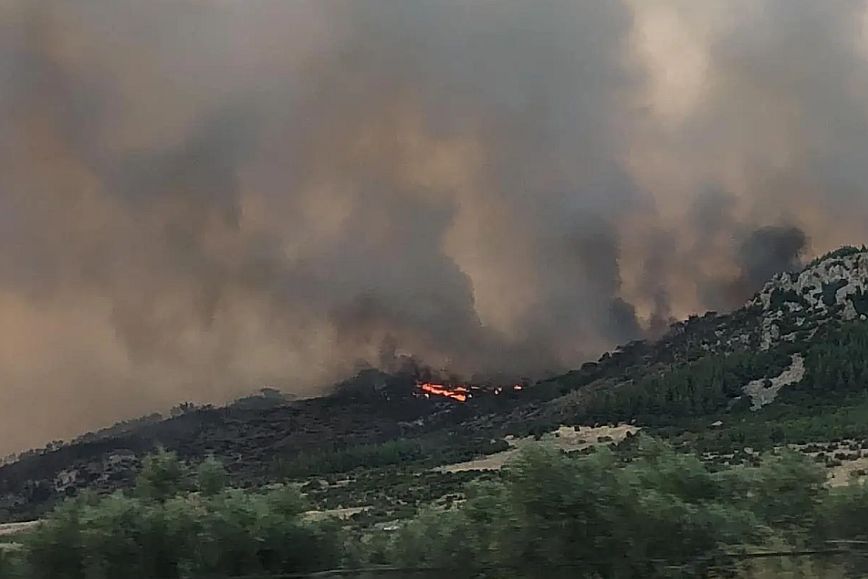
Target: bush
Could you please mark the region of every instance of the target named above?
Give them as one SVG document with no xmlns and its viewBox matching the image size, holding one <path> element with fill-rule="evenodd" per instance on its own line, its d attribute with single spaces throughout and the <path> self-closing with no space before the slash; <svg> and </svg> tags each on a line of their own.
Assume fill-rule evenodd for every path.
<svg viewBox="0 0 868 579">
<path fill-rule="evenodd" d="M 4 545 L 0 544 L 0 577 L 10 579 L 24 578 L 23 570 L 21 569 L 20 558 L 17 557 L 15 552 L 5 549 Z"/>
<path fill-rule="evenodd" d="M 221 462 L 217 460 L 212 456 L 208 458 L 200 464 L 197 470 L 197 487 L 202 494 L 206 496 L 213 496 L 219 493 L 225 489 L 227 484 L 227 474 Z"/>
<path fill-rule="evenodd" d="M 199 493 L 179 490 L 186 466 L 171 455 L 162 452 L 147 459 L 133 496 L 118 494 L 100 499 L 86 497 L 69 501 L 54 511 L 45 522 L 23 538 L 27 577 L 39 579 L 109 579 L 125 576 L 147 579 L 172 579 L 204 577 L 227 577 L 258 573 L 289 573 L 331 568 L 339 565 L 342 554 L 339 530 L 330 523 L 314 523 L 303 520 L 304 501 L 297 491 L 288 487 L 280 487 L 261 493 L 219 488 L 224 481 L 222 467 L 214 460 L 205 461 L 199 470 Z"/>
<path fill-rule="evenodd" d="M 477 565 L 509 568 L 519 575 L 543 568 L 572 568 L 572 576 L 615 577 L 640 576 L 647 577 L 664 576 L 672 566 L 683 566 L 693 573 L 725 557 L 725 546 L 743 545 L 764 535 L 763 521 L 748 509 L 751 505 L 732 478 L 711 473 L 697 458 L 675 454 L 670 448 L 653 442 L 646 444 L 637 460 L 624 466 L 606 449 L 579 460 L 548 450 L 527 450 L 511 469 L 505 482 L 476 488 L 459 510 L 442 513 L 426 512 L 401 529 L 393 545 L 396 563 L 414 562 L 465 569 L 470 561 Z"/>
<path fill-rule="evenodd" d="M 715 565 L 731 566 L 733 556 L 753 545 L 818 546 L 829 540 L 868 540 L 868 485 L 858 484 L 829 491 L 823 471 L 804 456 L 792 453 L 750 459 L 755 465 L 716 471 L 694 456 L 675 452 L 670 446 L 642 436 L 637 439 L 628 458 L 603 448 L 589 456 L 566 455 L 550 448 L 527 448 L 499 479 L 471 484 L 465 491 L 466 500 L 447 510 L 428 509 L 404 522 L 395 534 L 367 531 L 350 538 L 335 522 L 313 522 L 304 518 L 305 500 L 293 487 L 282 486 L 260 493 L 220 487 L 222 467 L 211 459 L 199 467 L 198 490 L 177 490 L 187 466 L 164 452 L 148 460 L 136 492 L 100 498 L 85 496 L 62 504 L 40 525 L 21 538 L 22 548 L 15 557 L 0 550 L 0 576 L 34 579 L 107 579 L 118 577 L 177 579 L 310 572 L 350 565 L 390 564 L 405 567 L 447 569 L 456 577 L 705 577 Z M 415 484 L 425 486 L 427 479 L 421 477 Z"/>
<path fill-rule="evenodd" d="M 161 450 L 156 453 L 145 458 L 143 464 L 136 481 L 136 495 L 148 500 L 164 501 L 176 495 L 182 491 L 187 473 L 187 468 L 178 458 L 176 454 Z"/>
</svg>

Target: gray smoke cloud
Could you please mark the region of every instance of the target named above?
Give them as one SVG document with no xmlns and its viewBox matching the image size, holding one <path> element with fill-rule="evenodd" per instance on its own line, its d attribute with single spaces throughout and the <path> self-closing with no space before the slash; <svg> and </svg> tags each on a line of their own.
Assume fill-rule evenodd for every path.
<svg viewBox="0 0 868 579">
<path fill-rule="evenodd" d="M 407 357 L 453 373 L 545 373 L 575 366 L 619 342 L 661 332 L 674 316 L 737 306 L 772 272 L 845 242 L 862 242 L 868 221 L 864 151 L 868 70 L 864 3 L 768 0 L 737 2 L 659 0 L 503 2 L 282 1 L 183 3 L 165 1 L 13 2 L 0 6 L 0 317 L 0 452 L 20 449 L 183 401 L 222 402 L 266 384 L 309 396 L 362 365 L 387 367 Z"/>
<path fill-rule="evenodd" d="M 739 252 L 743 265 L 743 279 L 747 290 L 758 287 L 777 273 L 797 270 L 801 265 L 800 257 L 806 245 L 807 240 L 803 231 L 794 227 L 776 227 L 770 226 L 753 231 L 742 245 Z"/>
</svg>

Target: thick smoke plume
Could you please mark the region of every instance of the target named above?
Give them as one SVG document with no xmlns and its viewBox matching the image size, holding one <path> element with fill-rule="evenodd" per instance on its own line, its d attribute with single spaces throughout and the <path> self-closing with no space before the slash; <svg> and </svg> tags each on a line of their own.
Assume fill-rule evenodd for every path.
<svg viewBox="0 0 868 579">
<path fill-rule="evenodd" d="M 306 396 L 365 364 L 386 367 L 405 356 L 459 374 L 506 372 L 533 375 L 574 366 L 621 341 L 661 332 L 674 316 L 739 305 L 772 272 L 845 242 L 863 242 L 868 226 L 868 166 L 862 158 L 868 144 L 866 9 L 864 2 L 819 3 L 812 0 L 677 1 L 651 0 L 526 2 L 278 0 L 193 2 L 106 0 L 75 2 L 13 0 L 0 6 L 0 438 L 0 451 L 19 449 L 187 400 L 221 402 L 266 384 Z"/>
</svg>

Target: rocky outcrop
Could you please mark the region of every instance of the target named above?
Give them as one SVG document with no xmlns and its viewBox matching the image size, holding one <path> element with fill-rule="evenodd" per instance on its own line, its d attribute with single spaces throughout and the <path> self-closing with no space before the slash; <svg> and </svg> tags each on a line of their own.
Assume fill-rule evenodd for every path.
<svg viewBox="0 0 868 579">
<path fill-rule="evenodd" d="M 811 263 L 800 272 L 778 274 L 766 284 L 763 288 L 745 307 L 758 310 L 761 318 L 760 331 L 760 347 L 765 350 L 782 341 L 792 341 L 800 337 L 809 339 L 819 326 L 833 319 L 851 320 L 868 318 L 868 253 L 865 249 L 843 248 Z"/>
<path fill-rule="evenodd" d="M 802 380 L 805 374 L 805 370 L 804 359 L 801 354 L 795 354 L 792 358 L 792 364 L 779 375 L 773 378 L 767 379 L 754 380 L 746 385 L 743 390 L 750 399 L 752 403 L 751 410 L 758 410 L 764 406 L 773 402 L 782 388 L 788 386 L 798 383 Z"/>
</svg>

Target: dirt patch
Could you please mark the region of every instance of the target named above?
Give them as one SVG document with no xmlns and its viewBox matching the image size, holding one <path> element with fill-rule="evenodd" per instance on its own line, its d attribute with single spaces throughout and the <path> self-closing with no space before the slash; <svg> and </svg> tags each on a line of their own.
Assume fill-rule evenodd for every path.
<svg viewBox="0 0 868 579">
<path fill-rule="evenodd" d="M 865 480 L 865 476 L 864 472 L 868 472 L 868 456 L 851 461 L 843 462 L 840 466 L 836 466 L 829 469 L 829 477 L 826 483 L 832 487 L 846 486 L 852 479 L 861 480 Z"/>
<path fill-rule="evenodd" d="M 336 518 L 342 520 L 348 519 L 356 514 L 364 512 L 370 509 L 370 506 L 361 506 L 359 507 L 352 507 L 326 510 L 322 511 L 308 511 L 303 514 L 303 518 L 309 521 L 320 521 L 329 518 Z"/>
<path fill-rule="evenodd" d="M 26 522 L 0 524 L 0 537 L 6 537 L 18 534 L 33 528 L 40 523 L 38 521 L 30 521 Z"/>
<path fill-rule="evenodd" d="M 477 459 L 434 468 L 434 471 L 452 473 L 479 470 L 499 470 L 519 453 L 519 449 L 515 448 L 490 455 Z"/>
<path fill-rule="evenodd" d="M 545 434 L 537 441 L 533 436 L 517 439 L 509 435 L 505 439 L 511 449 L 469 461 L 442 466 L 434 469 L 439 472 L 448 472 L 452 473 L 479 470 L 498 470 L 518 455 L 521 449 L 531 445 L 540 444 L 550 446 L 566 452 L 578 451 L 597 446 L 620 442 L 629 435 L 635 435 L 641 428 L 632 425 L 623 424 L 615 426 L 581 427 L 571 427 L 561 426 L 558 430 Z"/>
</svg>

